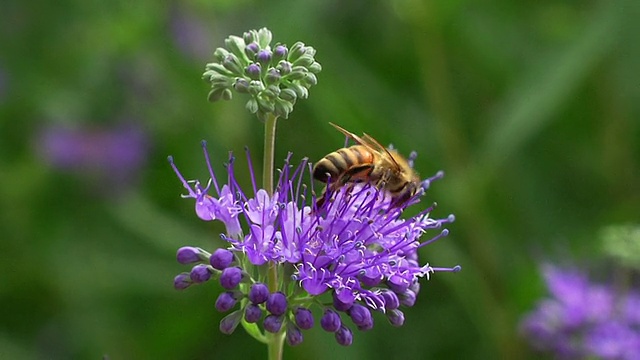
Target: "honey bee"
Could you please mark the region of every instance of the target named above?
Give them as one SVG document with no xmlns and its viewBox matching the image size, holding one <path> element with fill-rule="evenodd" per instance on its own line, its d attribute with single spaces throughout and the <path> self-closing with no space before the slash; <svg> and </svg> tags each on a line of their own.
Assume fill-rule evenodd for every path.
<svg viewBox="0 0 640 360">
<path fill-rule="evenodd" d="M 339 149 L 327 155 L 315 164 L 312 171 L 314 179 L 328 184 L 324 191 L 332 192 L 349 183 L 369 183 L 391 195 L 392 201 L 392 206 L 399 206 L 414 196 L 420 188 L 421 183 L 418 175 L 410 165 L 408 160 L 398 154 L 396 150 L 386 148 L 373 138 L 365 133 L 361 137 L 350 132 L 337 125 L 329 123 L 357 144 L 349 147 Z M 325 198 L 324 194 L 317 199 L 317 208 L 321 207 Z"/>
</svg>

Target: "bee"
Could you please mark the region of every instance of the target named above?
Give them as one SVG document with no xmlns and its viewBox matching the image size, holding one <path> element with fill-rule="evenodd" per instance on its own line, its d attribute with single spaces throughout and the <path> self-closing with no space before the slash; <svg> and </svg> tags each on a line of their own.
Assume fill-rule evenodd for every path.
<svg viewBox="0 0 640 360">
<path fill-rule="evenodd" d="M 329 123 L 334 127 L 356 143 L 356 145 L 339 149 L 327 155 L 315 164 L 312 171 L 314 179 L 327 184 L 322 196 L 318 197 L 317 208 L 321 207 L 325 200 L 324 192 L 328 191 L 332 192 L 349 183 L 369 183 L 391 195 L 392 201 L 392 206 L 398 206 L 409 200 L 417 193 L 421 186 L 420 178 L 410 165 L 408 160 L 398 154 L 396 150 L 386 148 L 373 138 L 365 133 L 361 137 L 350 132 L 337 125 Z"/>
</svg>

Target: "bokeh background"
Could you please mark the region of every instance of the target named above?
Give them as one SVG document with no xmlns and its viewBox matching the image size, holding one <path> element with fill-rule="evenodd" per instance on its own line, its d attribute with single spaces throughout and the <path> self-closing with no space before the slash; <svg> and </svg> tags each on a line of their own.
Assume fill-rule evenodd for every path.
<svg viewBox="0 0 640 360">
<path fill-rule="evenodd" d="M 279 123 L 276 158 L 283 159 L 287 152 L 314 160 L 343 145 L 344 138 L 328 125 L 329 120 L 357 133 L 364 131 L 404 152 L 419 151 L 416 167 L 424 177 L 444 169 L 446 178 L 433 184 L 426 201 L 438 201 L 436 216 L 457 215 L 448 238 L 422 249 L 421 257 L 436 266 L 462 265 L 460 274 L 439 273 L 423 286 L 415 307 L 406 310 L 405 326 L 393 329 L 380 315 L 372 332 L 356 332 L 353 346 L 344 349 L 319 328 L 305 333 L 304 344 L 284 350 L 287 359 L 478 358 L 536 358 L 517 331 L 518 321 L 546 291 L 537 266 L 543 261 L 588 263 L 602 258 L 599 231 L 609 225 L 637 223 L 640 212 L 640 21 L 640 3 L 636 0 L 471 1 L 457 0 L 318 1 L 188 0 L 177 1 L 5 0 L 0 6 L 0 359 L 97 359 L 107 354 L 111 359 L 181 359 L 264 358 L 267 350 L 238 329 L 231 337 L 220 334 L 214 300 L 220 290 L 214 282 L 179 292 L 172 288 L 173 275 L 188 269 L 175 262 L 175 249 L 188 244 L 210 249 L 220 246 L 220 225 L 201 221 L 194 215 L 192 202 L 179 199 L 184 191 L 165 160 L 171 153 L 186 177 L 204 179 L 207 175 L 199 143 L 206 139 L 219 172 L 230 150 L 241 153 L 246 144 L 260 160 L 263 126 L 244 109 L 245 98 L 211 105 L 206 99 L 209 86 L 200 79 L 205 64 L 227 36 L 266 26 L 273 31 L 275 40 L 290 45 L 299 40 L 315 47 L 323 69 L 307 100 L 298 102 L 290 118 Z"/>
</svg>

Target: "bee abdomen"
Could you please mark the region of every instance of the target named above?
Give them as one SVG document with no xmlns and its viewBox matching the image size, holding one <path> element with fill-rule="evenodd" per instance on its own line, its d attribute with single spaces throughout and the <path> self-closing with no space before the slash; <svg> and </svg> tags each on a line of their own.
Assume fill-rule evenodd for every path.
<svg viewBox="0 0 640 360">
<path fill-rule="evenodd" d="M 359 150 L 355 147 L 340 149 L 329 154 L 319 161 L 316 164 L 313 169 L 313 177 L 318 180 L 325 183 L 329 181 L 329 175 L 332 182 L 337 180 L 339 176 L 354 165 L 360 163 L 363 157 Z"/>
</svg>

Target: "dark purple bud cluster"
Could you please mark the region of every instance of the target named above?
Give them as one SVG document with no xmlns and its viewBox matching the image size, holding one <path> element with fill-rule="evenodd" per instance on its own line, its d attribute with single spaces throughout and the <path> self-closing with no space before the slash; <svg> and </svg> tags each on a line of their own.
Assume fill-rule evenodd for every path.
<svg viewBox="0 0 640 360">
<path fill-rule="evenodd" d="M 277 43 L 271 47 L 272 34 L 267 28 L 245 32 L 244 37 L 230 36 L 225 41 L 225 47 L 218 48 L 214 53 L 215 62 L 207 64 L 202 78 L 211 83 L 211 90 L 209 94 L 209 100 L 213 102 L 221 99 L 228 100 L 232 98 L 232 90 L 242 93 L 248 93 L 252 97 L 246 106 L 249 111 L 256 114 L 261 120 L 265 120 L 267 112 L 282 117 L 287 118 L 298 98 L 306 98 L 310 87 L 317 84 L 317 74 L 323 69 L 314 57 L 317 50 L 300 42 L 295 43 L 290 50 L 286 45 Z M 252 80 L 261 83 L 251 85 Z M 285 93 L 281 97 L 282 90 L 289 90 Z"/>
</svg>

